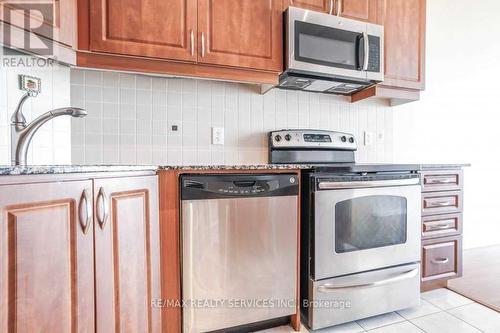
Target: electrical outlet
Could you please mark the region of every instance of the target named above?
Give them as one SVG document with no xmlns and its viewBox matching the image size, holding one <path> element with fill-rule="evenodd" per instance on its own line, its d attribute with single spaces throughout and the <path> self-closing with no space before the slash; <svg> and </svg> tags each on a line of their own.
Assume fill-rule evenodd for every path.
<svg viewBox="0 0 500 333">
<path fill-rule="evenodd" d="M 365 146 L 369 146 L 373 144 L 374 135 L 373 132 L 365 131 L 364 134 L 364 144 Z"/>
<path fill-rule="evenodd" d="M 223 145 L 224 143 L 224 128 L 222 127 L 212 127 L 212 144 L 215 145 Z"/>
</svg>

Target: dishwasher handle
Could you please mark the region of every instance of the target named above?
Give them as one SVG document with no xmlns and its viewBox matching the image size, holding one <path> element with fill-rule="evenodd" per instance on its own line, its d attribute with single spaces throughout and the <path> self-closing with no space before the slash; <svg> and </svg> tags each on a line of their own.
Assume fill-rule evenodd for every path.
<svg viewBox="0 0 500 333">
<path fill-rule="evenodd" d="M 298 195 L 298 187 L 299 179 L 298 174 L 231 174 L 221 175 L 216 174 L 212 175 L 185 175 L 181 176 L 181 200 L 242 198 L 249 197 L 264 197 L 294 195 Z"/>
</svg>

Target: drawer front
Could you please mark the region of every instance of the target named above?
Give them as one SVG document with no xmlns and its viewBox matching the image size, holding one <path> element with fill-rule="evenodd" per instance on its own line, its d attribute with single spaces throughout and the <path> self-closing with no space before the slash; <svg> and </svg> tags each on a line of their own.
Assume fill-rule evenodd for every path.
<svg viewBox="0 0 500 333">
<path fill-rule="evenodd" d="M 458 235 L 462 233 L 462 213 L 458 213 L 456 214 L 450 214 L 431 216 L 427 216 L 422 218 L 422 239 L 426 239 L 440 237 Z"/>
<path fill-rule="evenodd" d="M 437 171 L 424 171 L 421 173 L 422 181 L 422 192 L 437 191 L 442 191 L 459 190 L 463 188 L 463 174 L 462 170 L 439 170 Z"/>
<path fill-rule="evenodd" d="M 456 237 L 448 237 L 424 241 L 422 247 L 422 281 L 426 281 L 442 279 L 448 279 L 461 276 L 462 270 L 462 239 L 460 235 Z"/>
<path fill-rule="evenodd" d="M 422 193 L 422 215 L 429 215 L 451 213 L 458 213 L 462 211 L 462 191 L 449 191 L 447 192 L 436 192 Z"/>
</svg>

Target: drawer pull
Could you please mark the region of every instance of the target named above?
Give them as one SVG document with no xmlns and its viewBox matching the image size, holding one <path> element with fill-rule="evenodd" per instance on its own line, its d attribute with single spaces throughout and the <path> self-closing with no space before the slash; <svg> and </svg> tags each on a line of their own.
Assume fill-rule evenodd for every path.
<svg viewBox="0 0 500 333">
<path fill-rule="evenodd" d="M 426 181 L 429 184 L 448 184 L 455 183 L 456 181 L 452 179 L 430 179 Z"/>
<path fill-rule="evenodd" d="M 440 225 L 430 226 L 429 229 L 432 230 L 441 230 L 448 229 L 452 226 L 449 224 L 438 224 Z"/>
<path fill-rule="evenodd" d="M 435 258 L 437 259 L 432 259 L 431 262 L 435 264 L 445 264 L 449 262 L 449 258 Z"/>
<path fill-rule="evenodd" d="M 431 203 L 431 206 L 438 207 L 443 207 L 450 206 L 453 204 L 449 201 L 438 201 L 440 202 L 435 202 Z"/>
</svg>

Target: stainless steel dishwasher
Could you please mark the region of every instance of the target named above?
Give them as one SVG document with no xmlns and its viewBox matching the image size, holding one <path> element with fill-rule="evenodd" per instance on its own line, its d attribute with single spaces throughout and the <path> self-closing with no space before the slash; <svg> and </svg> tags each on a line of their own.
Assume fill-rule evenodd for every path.
<svg viewBox="0 0 500 333">
<path fill-rule="evenodd" d="M 297 241 L 298 177 L 292 174 L 247 174 L 241 175 L 186 175 L 181 177 L 182 258 L 183 332 L 205 332 L 252 324 L 283 317 L 296 313 L 295 303 L 297 280 Z"/>
</svg>

